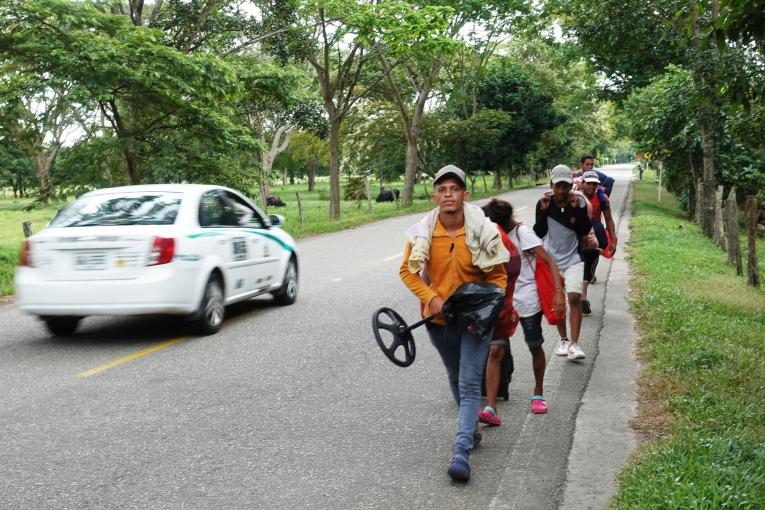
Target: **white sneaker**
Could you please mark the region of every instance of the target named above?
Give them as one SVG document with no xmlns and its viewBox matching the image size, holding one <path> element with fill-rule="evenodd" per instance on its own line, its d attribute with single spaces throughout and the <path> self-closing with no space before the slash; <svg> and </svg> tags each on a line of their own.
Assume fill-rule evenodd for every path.
<svg viewBox="0 0 765 510">
<path fill-rule="evenodd" d="M 568 355 L 570 343 L 568 340 L 561 340 L 559 344 L 559 345 L 554 352 L 554 354 L 560 356 L 564 356 Z"/>
<path fill-rule="evenodd" d="M 568 359 L 571 360 L 581 359 L 585 359 L 585 353 L 581 349 L 577 343 L 571 343 L 568 348 Z"/>
</svg>

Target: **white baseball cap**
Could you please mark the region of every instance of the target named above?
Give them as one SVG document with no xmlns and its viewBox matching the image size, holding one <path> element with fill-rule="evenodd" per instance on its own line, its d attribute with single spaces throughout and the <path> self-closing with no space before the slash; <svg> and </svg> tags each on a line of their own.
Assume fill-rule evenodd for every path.
<svg viewBox="0 0 765 510">
<path fill-rule="evenodd" d="M 571 168 L 565 165 L 561 164 L 555 166 L 552 170 L 550 176 L 551 181 L 553 185 L 562 182 L 573 184 L 572 172 Z"/>
</svg>

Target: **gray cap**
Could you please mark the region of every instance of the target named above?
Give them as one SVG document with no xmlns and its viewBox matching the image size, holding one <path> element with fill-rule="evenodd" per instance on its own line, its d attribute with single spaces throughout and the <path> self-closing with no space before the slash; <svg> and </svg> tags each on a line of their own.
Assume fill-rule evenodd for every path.
<svg viewBox="0 0 765 510">
<path fill-rule="evenodd" d="M 592 171 L 586 171 L 582 176 L 584 182 L 596 183 L 600 183 L 601 182 L 597 173 L 598 172 Z"/>
<path fill-rule="evenodd" d="M 555 166 L 552 170 L 550 175 L 550 179 L 553 185 L 562 182 L 573 184 L 572 171 L 568 166 L 561 164 Z"/>
<path fill-rule="evenodd" d="M 466 184 L 465 175 L 464 171 L 454 165 L 449 164 L 443 167 L 437 172 L 434 178 L 433 183 L 435 185 L 444 178 L 448 176 L 453 177 L 460 181 L 463 187 L 466 188 Z"/>
</svg>

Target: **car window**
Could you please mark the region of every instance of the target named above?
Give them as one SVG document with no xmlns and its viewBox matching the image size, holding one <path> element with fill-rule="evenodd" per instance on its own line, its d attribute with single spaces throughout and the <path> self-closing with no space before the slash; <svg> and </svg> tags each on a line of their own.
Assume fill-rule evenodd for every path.
<svg viewBox="0 0 765 510">
<path fill-rule="evenodd" d="M 117 225 L 169 225 L 175 222 L 182 198 L 182 193 L 174 192 L 123 192 L 111 194 L 84 196 L 62 211 L 51 221 L 50 226 L 55 227 L 71 227 Z"/>
<path fill-rule="evenodd" d="M 205 193 L 201 198 L 199 209 L 199 222 L 200 226 L 238 226 L 236 217 L 233 213 L 231 206 L 225 202 L 217 190 L 213 190 Z"/>
<path fill-rule="evenodd" d="M 232 210 L 237 219 L 237 224 L 241 226 L 245 226 L 257 228 L 264 228 L 264 222 L 262 217 L 257 210 L 248 204 L 239 196 L 233 193 L 226 191 L 225 194 L 226 199 L 230 202 Z"/>
</svg>

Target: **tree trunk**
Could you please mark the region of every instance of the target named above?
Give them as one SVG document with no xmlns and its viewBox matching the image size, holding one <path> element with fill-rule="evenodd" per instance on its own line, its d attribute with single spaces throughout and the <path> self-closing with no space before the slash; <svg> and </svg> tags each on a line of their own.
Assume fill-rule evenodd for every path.
<svg viewBox="0 0 765 510">
<path fill-rule="evenodd" d="M 401 199 L 403 205 L 407 206 L 412 204 L 418 160 L 417 147 L 417 140 L 414 133 L 407 133 L 406 140 L 405 166 L 404 187 Z"/>
<path fill-rule="evenodd" d="M 703 183 L 701 179 L 695 179 L 696 195 L 696 203 L 695 220 L 697 224 L 701 229 L 704 207 L 704 191 Z"/>
<path fill-rule="evenodd" d="M 457 166 L 464 171 L 467 169 L 467 153 L 464 141 L 459 141 L 457 148 L 457 160 L 458 158 Z"/>
<path fill-rule="evenodd" d="M 723 216 L 723 195 L 724 191 L 722 185 L 719 185 L 715 193 L 715 214 L 714 223 L 713 240 L 720 248 L 725 249 L 725 238 Z"/>
<path fill-rule="evenodd" d="M 308 192 L 315 192 L 315 187 L 316 165 L 317 161 L 315 156 L 311 156 L 309 160 L 308 167 Z"/>
<path fill-rule="evenodd" d="M 691 152 L 688 153 L 689 166 L 691 173 L 691 180 L 689 188 L 688 207 L 688 219 L 692 221 L 696 218 L 696 213 L 698 205 L 698 191 L 696 183 L 696 170 L 693 161 L 693 156 Z"/>
<path fill-rule="evenodd" d="M 509 165 L 508 170 L 508 185 L 511 190 L 513 189 L 513 169 L 512 165 Z"/>
<path fill-rule="evenodd" d="M 705 235 L 711 238 L 714 237 L 715 221 L 715 193 L 716 189 L 714 159 L 714 148 L 715 140 L 713 127 L 709 121 L 703 120 L 701 127 L 701 133 L 703 153 L 703 186 L 704 206 L 702 220 L 702 229 Z"/>
<path fill-rule="evenodd" d="M 131 184 L 135 185 L 140 183 L 141 178 L 138 157 L 137 153 L 133 149 L 129 147 L 124 147 L 124 153 Z"/>
<path fill-rule="evenodd" d="M 261 160 L 259 176 L 259 190 L 261 206 L 265 212 L 267 206 L 267 198 L 270 192 L 269 174 L 271 169 L 272 163 L 267 152 L 261 152 Z"/>
<path fill-rule="evenodd" d="M 756 249 L 758 210 L 758 203 L 756 195 L 749 195 L 746 202 L 747 222 L 748 248 L 748 284 L 757 287 L 760 285 L 760 279 Z"/>
<path fill-rule="evenodd" d="M 329 218 L 336 221 L 340 216 L 340 186 L 339 182 L 340 172 L 339 149 L 340 137 L 340 119 L 334 118 L 330 118 L 329 122 L 330 126 L 330 169 L 330 201 Z"/>
<path fill-rule="evenodd" d="M 743 275 L 742 265 L 740 239 L 737 211 L 736 195 L 734 186 L 730 191 L 725 207 L 725 218 L 727 247 L 728 263 L 736 268 L 737 275 Z"/>
<path fill-rule="evenodd" d="M 49 171 L 52 158 L 46 157 L 45 154 L 38 152 L 35 156 L 35 173 L 40 189 L 40 193 L 39 200 L 44 203 L 47 203 L 54 195 Z"/>
<path fill-rule="evenodd" d="M 259 188 L 260 204 L 262 209 L 266 212 L 267 206 L 267 197 L 270 191 L 267 173 L 264 167 L 261 165 L 259 181 Z"/>
<path fill-rule="evenodd" d="M 502 186 L 502 179 L 501 170 L 497 169 L 496 171 L 495 169 L 494 175 L 493 188 L 496 190 L 500 190 Z"/>
</svg>

